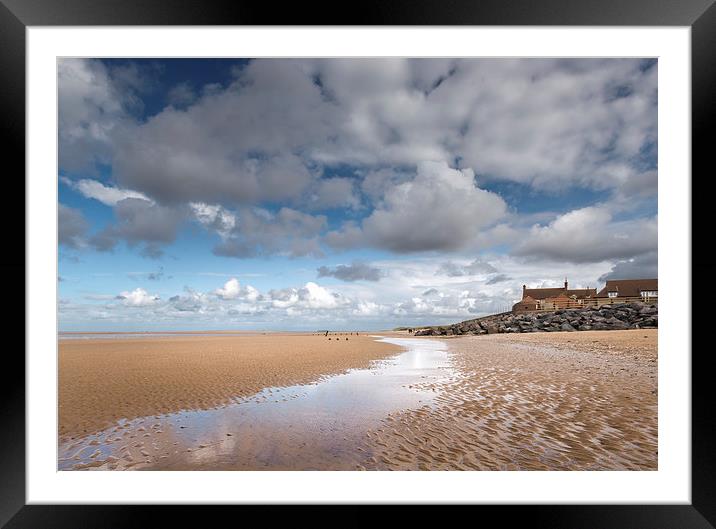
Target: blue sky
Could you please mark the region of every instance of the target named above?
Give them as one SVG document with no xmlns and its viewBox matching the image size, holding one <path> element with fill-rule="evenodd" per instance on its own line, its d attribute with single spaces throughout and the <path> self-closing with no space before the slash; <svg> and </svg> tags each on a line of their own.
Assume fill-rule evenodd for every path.
<svg viewBox="0 0 716 529">
<path fill-rule="evenodd" d="M 58 61 L 59 105 L 58 219 L 59 223 L 59 317 L 61 330 L 216 329 L 376 329 L 457 321 L 505 309 L 520 298 L 522 283 L 534 287 L 560 285 L 566 275 L 572 286 L 600 286 L 606 278 L 656 277 L 657 260 L 657 63 L 650 59 L 62 59 Z"/>
</svg>

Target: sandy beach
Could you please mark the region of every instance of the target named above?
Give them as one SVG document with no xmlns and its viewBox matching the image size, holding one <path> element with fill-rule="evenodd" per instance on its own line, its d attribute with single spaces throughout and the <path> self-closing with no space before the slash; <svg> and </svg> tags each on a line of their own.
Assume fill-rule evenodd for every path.
<svg viewBox="0 0 716 529">
<path fill-rule="evenodd" d="M 264 388 L 308 383 L 327 375 L 339 373 L 351 368 L 368 367 L 371 361 L 389 356 L 402 350 L 399 346 L 378 342 L 364 333 L 331 335 L 331 339 L 309 334 L 270 333 L 263 335 L 231 336 L 187 336 L 129 339 L 59 340 L 59 440 L 84 436 L 114 425 L 117 421 L 193 409 L 206 409 L 230 403 L 237 397 L 252 395 Z"/>
<path fill-rule="evenodd" d="M 65 340 L 60 341 L 60 469 L 223 470 L 657 470 L 657 330 L 629 330 L 486 335 L 448 338 L 413 337 L 405 333 L 381 333 L 381 342 L 370 336 L 286 334 L 231 336 L 190 336 Z"/>
<path fill-rule="evenodd" d="M 367 434 L 366 446 L 373 454 L 366 465 L 367 469 L 429 470 L 657 470 L 657 330 L 629 330 L 623 331 L 505 334 L 447 339 L 455 372 L 449 381 L 438 384 L 426 383 L 424 388 L 440 393 L 434 404 L 388 417 L 379 428 Z"/>
</svg>

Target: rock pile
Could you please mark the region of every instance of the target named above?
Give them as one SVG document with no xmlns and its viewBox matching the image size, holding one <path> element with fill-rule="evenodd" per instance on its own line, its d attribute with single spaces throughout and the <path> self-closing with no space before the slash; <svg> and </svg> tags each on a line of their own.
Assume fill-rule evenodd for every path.
<svg viewBox="0 0 716 529">
<path fill-rule="evenodd" d="M 483 334 L 570 331 L 638 329 L 658 328 L 658 305 L 639 303 L 625 303 L 578 309 L 568 309 L 545 312 L 517 313 L 509 312 L 466 321 L 448 326 L 424 328 L 415 332 L 416 336 L 426 335 L 441 336 L 472 334 L 479 335 Z"/>
</svg>

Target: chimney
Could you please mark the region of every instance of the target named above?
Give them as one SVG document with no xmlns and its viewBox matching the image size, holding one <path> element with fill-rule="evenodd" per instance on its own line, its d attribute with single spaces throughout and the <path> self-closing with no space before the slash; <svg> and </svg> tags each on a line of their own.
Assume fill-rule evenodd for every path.
<svg viewBox="0 0 716 529">
<path fill-rule="evenodd" d="M 526 285 L 523 284 L 523 300 L 525 297 Z"/>
<path fill-rule="evenodd" d="M 565 292 L 567 289 L 568 291 L 568 283 L 567 278 L 565 278 L 564 285 Z"/>
</svg>

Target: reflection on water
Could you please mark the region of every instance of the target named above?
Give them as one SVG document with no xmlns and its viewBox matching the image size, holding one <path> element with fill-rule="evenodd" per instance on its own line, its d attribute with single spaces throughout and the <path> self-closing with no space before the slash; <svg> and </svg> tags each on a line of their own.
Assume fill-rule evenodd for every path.
<svg viewBox="0 0 716 529">
<path fill-rule="evenodd" d="M 427 382 L 435 382 L 451 376 L 446 348 L 442 342 L 420 339 L 383 338 L 382 341 L 407 347 L 407 351 L 387 360 L 375 362 L 370 369 L 351 370 L 345 374 L 325 378 L 313 384 L 267 389 L 233 404 L 215 409 L 185 412 L 120 422 L 116 427 L 89 437 L 63 444 L 59 452 L 59 470 L 68 470 L 73 468 L 187 470 L 194 469 L 235 470 L 354 470 L 371 455 L 362 444 L 368 431 L 394 412 L 431 404 L 436 395 L 434 391 L 420 388 Z"/>
</svg>

